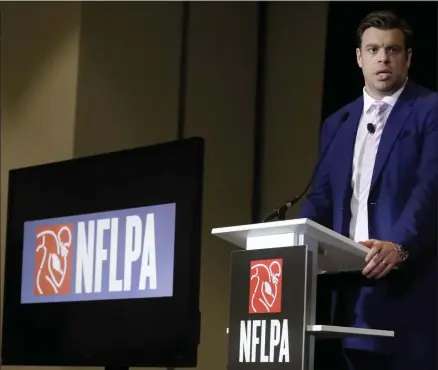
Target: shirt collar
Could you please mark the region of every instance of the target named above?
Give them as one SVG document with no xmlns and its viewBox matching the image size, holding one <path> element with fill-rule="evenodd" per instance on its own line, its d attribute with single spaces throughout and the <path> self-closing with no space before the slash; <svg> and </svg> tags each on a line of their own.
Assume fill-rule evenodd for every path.
<svg viewBox="0 0 438 370">
<path fill-rule="evenodd" d="M 406 79 L 402 87 L 393 94 L 394 95 L 382 97 L 382 101 L 388 104 L 393 108 L 397 100 L 403 91 L 406 85 L 408 79 L 406 77 Z M 376 100 L 369 95 L 366 91 L 364 86 L 363 90 L 364 104 L 364 112 L 367 112 L 372 105 Z"/>
</svg>

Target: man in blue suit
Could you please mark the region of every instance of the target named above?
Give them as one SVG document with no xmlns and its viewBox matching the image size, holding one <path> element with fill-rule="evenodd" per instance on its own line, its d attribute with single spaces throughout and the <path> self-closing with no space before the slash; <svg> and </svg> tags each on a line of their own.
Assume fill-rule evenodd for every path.
<svg viewBox="0 0 438 370">
<path fill-rule="evenodd" d="M 412 55 L 412 30 L 406 22 L 390 12 L 373 12 L 363 19 L 358 28 L 357 62 L 363 73 L 365 85 L 363 95 L 328 118 L 323 127 L 320 148 L 322 154 L 334 137 L 326 156 L 316 174 L 313 187 L 302 208 L 300 216 L 311 219 L 359 242 L 370 249 L 362 272 L 346 276 L 337 287 L 336 311 L 341 311 L 344 325 L 357 327 L 395 330 L 395 338 L 359 337 L 344 339 L 343 346 L 349 368 L 356 370 L 437 370 L 437 213 L 438 161 L 437 148 L 438 94 L 416 84 L 407 77 Z M 346 121 L 342 122 L 345 111 L 349 113 Z"/>
</svg>

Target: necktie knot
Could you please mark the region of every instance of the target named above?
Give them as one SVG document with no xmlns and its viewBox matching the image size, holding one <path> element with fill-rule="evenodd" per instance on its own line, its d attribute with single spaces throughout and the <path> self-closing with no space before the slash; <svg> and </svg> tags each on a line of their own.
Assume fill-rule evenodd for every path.
<svg viewBox="0 0 438 370">
<path fill-rule="evenodd" d="M 377 118 L 380 118 L 385 112 L 389 106 L 389 104 L 383 101 L 375 101 L 370 108 L 370 113 L 375 113 Z"/>
</svg>

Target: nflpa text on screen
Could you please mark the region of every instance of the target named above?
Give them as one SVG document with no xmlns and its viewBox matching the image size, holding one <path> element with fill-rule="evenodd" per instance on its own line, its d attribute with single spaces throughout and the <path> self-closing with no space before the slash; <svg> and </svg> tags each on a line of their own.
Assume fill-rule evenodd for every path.
<svg viewBox="0 0 438 370">
<path fill-rule="evenodd" d="M 22 303 L 138 298 L 171 296 L 173 287 L 173 268 L 175 217 L 175 204 L 162 205 L 121 210 L 46 220 L 25 222 L 22 291 Z"/>
</svg>

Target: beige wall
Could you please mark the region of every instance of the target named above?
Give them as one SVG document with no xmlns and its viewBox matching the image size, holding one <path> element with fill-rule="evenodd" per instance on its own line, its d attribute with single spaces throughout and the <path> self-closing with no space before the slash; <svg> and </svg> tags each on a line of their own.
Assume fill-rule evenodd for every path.
<svg viewBox="0 0 438 370">
<path fill-rule="evenodd" d="M 1 221 L 3 258 L 8 169 L 172 140 L 177 138 L 179 67 L 181 45 L 182 3 L 51 3 L 1 3 L 2 24 L 1 77 Z M 257 37 L 257 3 L 191 3 L 188 42 L 187 89 L 185 136 L 201 135 L 206 139 L 205 195 L 201 293 L 202 327 L 198 369 L 213 370 L 226 368 L 227 340 L 226 333 L 229 283 L 230 246 L 210 236 L 210 228 L 217 226 L 250 222 L 252 189 Z M 327 3 L 291 3 L 269 3 L 267 35 L 264 150 L 262 178 L 262 210 L 266 211 L 302 190 L 316 157 L 321 99 L 326 15 Z M 310 26 L 305 20 L 311 16 L 319 19 Z"/>
<path fill-rule="evenodd" d="M 261 207 L 265 212 L 276 206 L 280 205 L 302 192 L 310 177 L 317 157 L 322 100 L 325 46 L 325 37 L 328 3 L 316 2 L 275 2 L 270 5 L 268 15 L 267 65 L 265 111 L 264 147 Z M 288 214 L 288 218 L 296 215 L 299 207 L 293 207 Z M 312 19 L 310 25 L 308 19 Z"/>
<path fill-rule="evenodd" d="M 73 158 L 73 151 L 78 69 L 80 18 L 80 3 L 9 3 L 1 2 L 0 6 L 1 22 L 1 73 L 0 77 L 1 95 L 1 131 L 0 154 L 1 185 L 1 223 L 0 227 L 2 274 L 4 270 L 4 254 L 8 173 L 9 169 L 23 167 Z"/>
<path fill-rule="evenodd" d="M 85 2 L 82 6 L 82 15 L 76 119 L 74 143 L 74 156 L 89 155 L 161 142 L 176 139 L 177 132 L 179 71 L 179 63 L 181 51 L 181 42 L 182 4 L 170 2 L 135 2 L 128 4 L 109 2 L 104 4 L 99 2 Z"/>
</svg>

